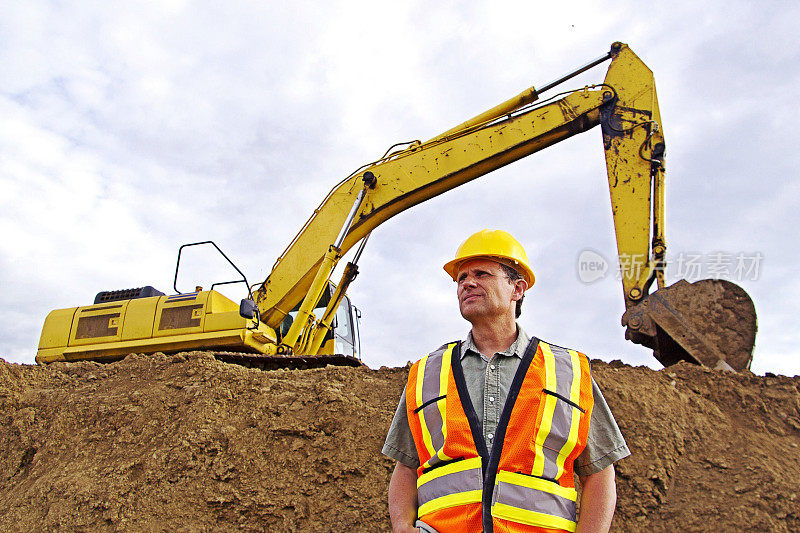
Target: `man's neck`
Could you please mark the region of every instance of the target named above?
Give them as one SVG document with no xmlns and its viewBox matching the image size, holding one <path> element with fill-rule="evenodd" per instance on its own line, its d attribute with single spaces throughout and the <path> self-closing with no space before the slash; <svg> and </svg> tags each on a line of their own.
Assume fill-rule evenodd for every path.
<svg viewBox="0 0 800 533">
<path fill-rule="evenodd" d="M 496 353 L 507 351 L 517 338 L 518 333 L 516 323 L 513 319 L 510 321 L 504 321 L 501 323 L 479 324 L 473 324 L 472 332 L 472 338 L 476 348 L 483 354 L 492 359 Z"/>
</svg>

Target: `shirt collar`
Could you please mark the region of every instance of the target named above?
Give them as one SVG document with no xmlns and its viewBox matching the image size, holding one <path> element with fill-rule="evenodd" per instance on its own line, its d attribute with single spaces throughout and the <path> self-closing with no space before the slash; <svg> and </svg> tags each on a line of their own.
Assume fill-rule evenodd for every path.
<svg viewBox="0 0 800 533">
<path fill-rule="evenodd" d="M 522 327 L 517 324 L 517 338 L 506 351 L 497 353 L 501 356 L 514 357 L 522 359 L 524 352 L 529 344 L 530 338 L 523 329 Z M 482 355 L 475 346 L 471 329 L 464 343 L 461 357 L 462 361 L 469 351 L 474 355 L 482 356 Z M 490 357 L 495 356 L 492 353 Z"/>
</svg>

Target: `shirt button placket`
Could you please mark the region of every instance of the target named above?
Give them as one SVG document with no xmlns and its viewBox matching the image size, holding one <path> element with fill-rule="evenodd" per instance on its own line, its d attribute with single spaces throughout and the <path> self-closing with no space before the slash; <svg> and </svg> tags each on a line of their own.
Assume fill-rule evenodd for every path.
<svg viewBox="0 0 800 533">
<path fill-rule="evenodd" d="M 486 438 L 487 445 L 491 448 L 499 419 L 499 401 L 497 401 L 499 394 L 499 373 L 498 368 L 500 355 L 496 354 L 494 358 L 487 366 L 485 378 L 484 399 L 484 434 Z"/>
</svg>

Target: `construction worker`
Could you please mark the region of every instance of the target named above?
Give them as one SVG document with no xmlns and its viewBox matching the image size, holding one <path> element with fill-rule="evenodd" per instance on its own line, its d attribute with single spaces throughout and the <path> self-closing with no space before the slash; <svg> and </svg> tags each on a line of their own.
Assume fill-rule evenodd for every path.
<svg viewBox="0 0 800 533">
<path fill-rule="evenodd" d="M 586 355 L 530 337 L 516 324 L 525 292 L 536 280 L 523 247 L 506 231 L 484 230 L 469 237 L 443 269 L 456 281 L 460 314 L 473 325 L 465 341 L 449 343 L 413 364 L 382 452 L 397 461 L 389 487 L 389 510 L 394 531 L 450 532 L 609 531 L 616 502 L 614 463 L 630 453 L 604 398 L 591 377 Z M 573 472 L 581 481 L 580 520 L 576 519 L 577 496 Z"/>
</svg>

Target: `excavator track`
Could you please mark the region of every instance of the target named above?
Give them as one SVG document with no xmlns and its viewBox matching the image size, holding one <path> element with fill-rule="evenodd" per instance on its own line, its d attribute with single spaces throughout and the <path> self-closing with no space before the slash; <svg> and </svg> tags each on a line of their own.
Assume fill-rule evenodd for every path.
<svg viewBox="0 0 800 533">
<path fill-rule="evenodd" d="M 262 370 L 295 369 L 305 369 L 322 368 L 328 365 L 356 367 L 363 366 L 361 361 L 351 356 L 337 355 L 300 356 L 290 355 L 277 355 L 271 356 L 262 354 L 225 351 L 212 351 L 216 359 L 228 363 L 240 365 L 249 368 L 258 368 Z"/>
</svg>

